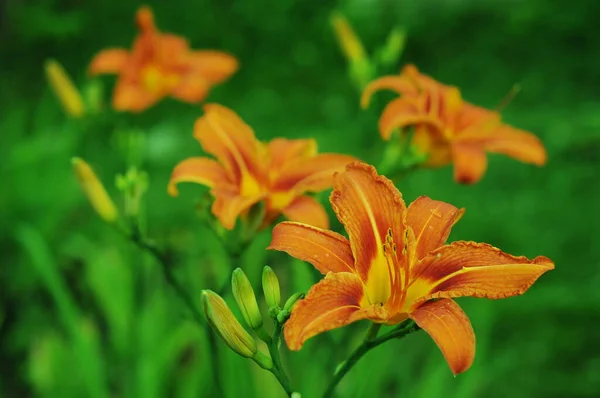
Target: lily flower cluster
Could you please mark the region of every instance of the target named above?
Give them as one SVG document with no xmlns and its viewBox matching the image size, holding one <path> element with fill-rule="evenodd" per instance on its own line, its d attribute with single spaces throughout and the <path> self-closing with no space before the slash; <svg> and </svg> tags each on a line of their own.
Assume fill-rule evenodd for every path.
<svg viewBox="0 0 600 398">
<path fill-rule="evenodd" d="M 174 166 L 166 191 L 176 197 L 180 183 L 194 183 L 208 187 L 212 198 L 211 213 L 224 229 L 233 230 L 238 220 L 247 223 L 254 206 L 262 205 L 264 209 L 256 229 L 273 228 L 269 250 L 281 251 L 310 264 L 324 276 L 304 294 L 296 293 L 281 308 L 279 280 L 268 266 L 263 271 L 262 287 L 275 334 L 265 333 L 262 316 L 251 284 L 241 268 L 232 273 L 232 292 L 246 324 L 269 348 L 264 352 L 251 335 L 238 321 L 221 296 L 210 290 L 202 291 L 202 305 L 208 323 L 231 349 L 273 373 L 288 392 L 289 384 L 279 362 L 278 346 L 281 333 L 291 350 L 298 350 L 313 336 L 365 319 L 377 325 L 394 325 L 411 320 L 430 335 L 440 349 L 454 374 L 464 372 L 472 365 L 475 353 L 475 335 L 468 317 L 453 299 L 463 297 L 498 299 L 524 294 L 541 275 L 555 267 L 551 260 L 543 256 L 532 258 L 511 255 L 489 244 L 470 241 L 447 242 L 452 228 L 465 214 L 465 209 L 423 195 L 407 205 L 393 181 L 378 173 L 376 167 L 349 154 L 318 153 L 316 139 L 291 139 L 280 137 L 264 143 L 232 108 L 209 102 L 193 127 L 193 136 L 205 154 L 186 159 Z M 360 104 L 366 109 L 375 91 L 392 90 L 400 96 L 387 104 L 378 122 L 381 138 L 389 142 L 397 132 L 402 140 L 411 135 L 410 145 L 423 155 L 423 167 L 438 167 L 453 164 L 455 181 L 472 184 L 481 180 L 487 167 L 487 153 L 500 153 L 541 167 L 548 157 L 540 140 L 533 134 L 505 124 L 497 112 L 465 102 L 458 88 L 441 83 L 422 73 L 414 65 L 406 65 L 399 75 L 380 77 L 365 85 Z M 227 80 L 239 67 L 235 57 L 219 51 L 198 51 L 190 49 L 187 39 L 158 31 L 150 8 L 141 7 L 135 19 L 140 32 L 131 49 L 107 49 L 94 56 L 89 69 L 91 75 L 113 73 L 119 76 L 113 95 L 113 107 L 120 111 L 141 112 L 168 96 L 190 103 L 203 102 L 212 87 Z M 88 164 L 76 157 L 72 163 L 83 189 L 97 213 L 108 222 L 115 223 L 119 212 Z M 80 110 L 77 96 L 61 68 L 53 63 L 48 66 L 53 87 L 76 114 Z M 354 61 L 364 59 L 364 50 L 346 22 L 336 19 L 334 23 L 347 56 Z M 312 194 L 332 188 L 328 202 L 347 235 L 331 230 L 327 209 Z"/>
</svg>

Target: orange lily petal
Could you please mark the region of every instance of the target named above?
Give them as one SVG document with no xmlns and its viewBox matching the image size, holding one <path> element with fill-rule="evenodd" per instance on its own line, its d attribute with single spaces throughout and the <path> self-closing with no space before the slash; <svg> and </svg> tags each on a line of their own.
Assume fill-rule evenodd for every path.
<svg viewBox="0 0 600 398">
<path fill-rule="evenodd" d="M 310 158 L 298 158 L 285 164 L 282 170 L 272 185 L 274 190 L 293 190 L 296 194 L 300 195 L 305 192 L 319 192 L 332 186 L 334 173 L 343 171 L 346 165 L 357 160 L 353 156 L 329 153 L 323 153 Z"/>
<path fill-rule="evenodd" d="M 298 302 L 293 309 L 291 316 L 285 325 L 284 336 L 288 347 L 292 350 L 299 350 L 306 340 L 320 333 L 344 326 L 353 322 L 370 317 L 370 311 L 361 309 L 360 303 L 364 295 L 361 280 L 353 273 L 343 272 L 339 273 L 329 273 L 323 280 L 311 287 L 305 299 Z"/>
<path fill-rule="evenodd" d="M 140 31 L 144 33 L 152 32 L 156 30 L 154 22 L 154 16 L 152 11 L 150 7 L 146 6 L 140 6 L 136 14 L 136 22 Z"/>
<path fill-rule="evenodd" d="M 450 233 L 452 226 L 461 218 L 464 213 L 464 209 L 459 209 L 452 205 L 441 201 L 433 200 L 425 196 L 419 197 L 408 206 L 407 215 L 407 225 L 412 228 L 415 235 L 416 253 L 418 259 L 422 259 L 431 251 L 438 248 L 445 243 Z"/>
<path fill-rule="evenodd" d="M 432 128 L 442 131 L 442 128 L 437 119 L 427 114 L 419 108 L 414 98 L 406 98 L 402 97 L 392 101 L 386 105 L 379 120 L 379 130 L 381 135 L 384 140 L 389 140 L 396 129 L 401 129 L 411 125 L 422 123 L 430 124 Z"/>
<path fill-rule="evenodd" d="M 184 102 L 195 103 L 202 101 L 208 94 L 210 87 L 208 81 L 202 76 L 191 75 L 186 77 L 176 86 L 171 95 L 175 98 Z"/>
<path fill-rule="evenodd" d="M 440 167 L 450 164 L 452 160 L 450 146 L 448 140 L 444 137 L 442 137 L 438 128 L 430 124 L 421 124 L 416 126 L 411 142 L 411 145 L 417 148 L 420 153 L 428 155 L 424 163 L 424 164 L 430 167 Z"/>
<path fill-rule="evenodd" d="M 487 158 L 483 149 L 478 146 L 459 142 L 455 142 L 451 144 L 452 158 L 454 165 L 454 178 L 458 183 L 467 184 L 472 184 L 478 182 L 483 176 L 487 168 Z"/>
<path fill-rule="evenodd" d="M 135 83 L 131 83 L 120 80 L 116 86 L 113 98 L 113 107 L 115 110 L 122 111 L 141 112 L 155 104 L 163 96 L 152 95 Z"/>
<path fill-rule="evenodd" d="M 374 92 L 382 90 L 391 90 L 401 95 L 415 96 L 419 94 L 419 90 L 413 81 L 403 76 L 391 75 L 393 76 L 385 76 L 377 79 L 368 84 L 363 91 L 361 98 L 361 106 L 363 109 L 368 107 L 371 97 Z"/>
<path fill-rule="evenodd" d="M 231 179 L 234 179 L 239 182 L 251 172 L 255 172 L 259 163 L 257 157 L 260 144 L 256 139 L 253 130 L 233 111 L 223 106 L 216 104 L 208 104 L 204 106 L 205 114 L 197 120 L 194 129 L 194 137 L 198 140 L 205 151 L 215 156 L 224 167 Z"/>
<path fill-rule="evenodd" d="M 258 194 L 247 196 L 241 196 L 236 187 L 229 185 L 219 185 L 211 190 L 211 194 L 215 197 L 211 210 L 213 214 L 217 217 L 224 228 L 230 230 L 234 229 L 237 218 L 255 204 L 259 202 L 264 198 L 264 194 Z"/>
<path fill-rule="evenodd" d="M 268 152 L 271 157 L 270 168 L 277 171 L 292 159 L 301 158 L 312 157 L 317 154 L 317 142 L 313 139 L 296 139 L 276 138 L 267 143 Z"/>
<path fill-rule="evenodd" d="M 223 82 L 236 72 L 239 66 L 239 64 L 236 58 L 224 52 L 208 50 L 204 50 L 200 51 L 193 51 L 188 56 L 188 62 L 190 63 L 191 73 L 200 75 L 211 84 L 217 84 Z"/>
<path fill-rule="evenodd" d="M 103 50 L 94 57 L 89 67 L 89 74 L 93 76 L 100 74 L 114 74 L 119 73 L 126 64 L 130 58 L 130 55 L 127 50 L 114 48 L 116 49 L 111 49 Z"/>
<path fill-rule="evenodd" d="M 509 156 L 522 162 L 531 163 L 540 166 L 544 165 L 547 159 L 546 151 L 542 143 L 539 138 L 529 132 L 511 127 L 503 124 L 496 129 L 491 133 L 482 137 L 474 137 L 466 138 L 460 141 L 467 141 L 470 143 L 475 143 L 483 148 L 488 152 L 499 153 Z"/>
<path fill-rule="evenodd" d="M 544 273 L 554 268 L 552 261 L 546 257 L 539 256 L 531 260 L 523 256 L 512 256 L 488 244 L 462 241 L 457 241 L 433 251 L 416 265 L 414 276 L 416 280 L 410 288 L 415 290 L 408 294 L 417 298 L 415 305 L 432 298 L 449 298 L 466 296 L 499 299 L 522 294 Z"/>
<path fill-rule="evenodd" d="M 183 182 L 192 182 L 204 185 L 212 188 L 214 186 L 219 183 L 227 180 L 227 175 L 224 169 L 219 163 L 212 159 L 200 157 L 195 157 L 186 159 L 179 163 L 172 172 L 168 187 L 169 194 L 173 196 L 177 196 L 178 192 L 176 184 Z"/>
<path fill-rule="evenodd" d="M 374 167 L 363 163 L 356 162 L 347 166 L 345 172 L 336 174 L 334 178 L 334 188 L 330 200 L 336 215 L 347 231 L 355 261 L 355 267 L 362 280 L 367 282 L 368 294 L 371 303 L 386 303 L 392 292 L 399 291 L 406 281 L 405 258 L 396 258 L 391 265 L 389 259 L 385 256 L 383 248 L 391 232 L 395 252 L 402 256 L 406 246 L 405 237 L 407 232 L 405 227 L 406 207 L 400 193 L 388 179 L 378 175 Z M 394 285 L 399 283 L 400 285 L 397 290 Z"/>
<path fill-rule="evenodd" d="M 475 354 L 475 336 L 470 321 L 459 305 L 450 299 L 444 299 L 437 301 L 432 301 L 425 303 L 408 315 L 424 330 L 432 337 L 442 352 L 452 371 L 455 375 L 463 372 L 469 369 L 473 362 Z"/>
<path fill-rule="evenodd" d="M 323 206 L 314 197 L 306 196 L 299 196 L 292 201 L 288 206 L 283 209 L 282 214 L 289 220 L 312 225 L 316 227 L 325 229 L 329 228 L 329 217 Z"/>
<path fill-rule="evenodd" d="M 284 251 L 293 257 L 310 263 L 323 274 L 330 272 L 354 272 L 354 260 L 349 241 L 340 234 L 305 224 L 294 222 L 282 222 L 275 226 L 272 233 L 272 240 L 267 250 L 273 250 Z"/>
</svg>

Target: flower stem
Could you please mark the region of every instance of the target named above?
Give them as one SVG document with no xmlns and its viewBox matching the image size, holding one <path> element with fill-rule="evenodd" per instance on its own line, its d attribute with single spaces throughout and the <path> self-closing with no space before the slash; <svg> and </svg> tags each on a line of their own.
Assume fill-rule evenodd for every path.
<svg viewBox="0 0 600 398">
<path fill-rule="evenodd" d="M 280 357 L 279 348 L 280 341 L 283 325 L 278 322 L 275 322 L 275 326 L 272 338 L 268 346 L 269 352 L 271 356 L 273 363 L 273 368 L 271 371 L 277 379 L 289 397 L 291 397 L 294 392 L 291 387 L 290 382 L 282 366 Z"/>
<path fill-rule="evenodd" d="M 405 321 L 389 332 L 379 337 L 375 337 L 379 329 L 380 325 L 376 324 L 372 324 L 369 329 L 366 337 L 362 344 L 354 350 L 350 356 L 340 365 L 334 374 L 334 377 L 331 381 L 325 392 L 323 393 L 322 398 L 327 398 L 332 397 L 335 389 L 338 384 L 357 362 L 370 350 L 394 338 L 401 338 L 420 329 L 411 319 Z"/>
<path fill-rule="evenodd" d="M 207 326 L 200 311 L 196 306 L 191 296 L 178 280 L 173 272 L 170 262 L 166 254 L 152 243 L 144 239 L 136 227 L 129 236 L 132 242 L 145 251 L 152 255 L 161 266 L 165 279 L 184 303 L 191 313 L 194 320 L 199 327 L 205 331 L 208 341 L 213 373 L 215 396 L 223 396 L 221 377 L 219 369 L 218 352 L 218 345 L 214 334 Z"/>
</svg>

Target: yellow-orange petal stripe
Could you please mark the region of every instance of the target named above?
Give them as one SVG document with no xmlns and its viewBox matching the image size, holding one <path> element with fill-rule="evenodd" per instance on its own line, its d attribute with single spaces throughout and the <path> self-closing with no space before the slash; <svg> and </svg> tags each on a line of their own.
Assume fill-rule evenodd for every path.
<svg viewBox="0 0 600 398">
<path fill-rule="evenodd" d="M 424 304 L 408 315 L 424 330 L 431 336 L 442 352 L 452 371 L 455 375 L 463 372 L 469 369 L 473 362 L 475 354 L 475 336 L 470 321 L 459 305 L 450 299 L 444 299 L 437 301 L 431 301 Z"/>
<path fill-rule="evenodd" d="M 348 240 L 340 234 L 305 224 L 294 222 L 282 222 L 274 227 L 271 242 L 267 250 L 273 250 L 284 251 L 293 257 L 310 263 L 323 274 L 330 272 L 354 272 L 354 261 Z"/>
<path fill-rule="evenodd" d="M 327 213 L 321 204 L 314 197 L 306 196 L 301 196 L 296 198 L 286 207 L 282 211 L 283 215 L 289 220 L 311 225 L 320 228 L 325 229 L 329 229 L 329 218 Z"/>
<path fill-rule="evenodd" d="M 444 202 L 431 199 L 425 196 L 421 196 L 414 201 L 408 206 L 407 215 L 407 225 L 412 228 L 415 235 L 416 253 L 417 259 L 422 259 L 431 251 L 438 248 L 445 243 L 451 231 L 452 226 L 462 217 L 465 209 L 459 209 L 452 205 Z"/>
<path fill-rule="evenodd" d="M 208 104 L 204 106 L 205 114 L 196 121 L 194 128 L 194 135 L 206 152 L 215 156 L 227 171 L 231 178 L 241 183 L 242 178 L 249 173 L 258 173 L 259 163 L 258 157 L 260 144 L 256 139 L 253 130 L 232 110 L 217 104 Z"/>
<path fill-rule="evenodd" d="M 128 51 L 124 49 L 118 49 L 113 49 L 103 50 L 94 57 L 90 64 L 88 71 L 90 75 L 107 74 L 114 74 L 119 73 L 126 64 L 130 58 Z"/>
<path fill-rule="evenodd" d="M 552 261 L 543 255 L 530 260 L 524 256 L 512 256 L 488 244 L 462 241 L 457 241 L 433 251 L 419 263 L 415 271 L 417 279 L 410 288 L 420 290 L 420 295 L 415 291 L 411 296 L 421 296 L 415 300 L 417 304 L 432 298 L 444 297 L 449 298 L 467 296 L 499 299 L 522 294 L 544 273 L 554 268 Z"/>
<path fill-rule="evenodd" d="M 347 166 L 346 171 L 335 175 L 334 180 L 334 188 L 330 200 L 334 211 L 348 233 L 351 247 L 354 255 L 356 269 L 364 282 L 370 278 L 379 280 L 368 289 L 373 289 L 373 293 L 384 302 L 391 292 L 392 278 L 398 276 L 400 270 L 390 270 L 382 249 L 390 229 L 399 255 L 401 255 L 405 246 L 406 225 L 405 227 L 406 207 L 401 195 L 389 179 L 378 175 L 374 167 L 363 163 L 356 162 Z M 404 260 L 398 263 L 404 266 Z"/>
<path fill-rule="evenodd" d="M 330 153 L 323 153 L 310 158 L 298 158 L 285 163 L 276 179 L 273 183 L 273 188 L 280 190 L 292 190 L 297 194 L 301 194 L 305 192 L 317 192 L 331 187 L 334 173 L 343 171 L 346 165 L 357 160 L 354 156 Z"/>
<path fill-rule="evenodd" d="M 363 290 L 361 281 L 355 274 L 343 272 L 341 273 L 330 273 L 322 280 L 311 288 L 307 294 L 306 298 L 298 302 L 293 309 L 291 316 L 285 325 L 284 336 L 288 347 L 292 350 L 299 350 L 306 340 L 320 333 L 344 326 L 357 320 L 364 319 L 370 315 L 367 311 L 361 311 L 360 303 L 363 296 Z"/>
<path fill-rule="evenodd" d="M 168 187 L 168 193 L 173 196 L 178 196 L 177 184 L 183 182 L 192 182 L 204 185 L 210 187 L 214 187 L 217 183 L 227 181 L 227 175 L 224 169 L 219 163 L 212 159 L 200 157 L 196 157 L 186 159 L 179 163 L 172 172 Z"/>
</svg>

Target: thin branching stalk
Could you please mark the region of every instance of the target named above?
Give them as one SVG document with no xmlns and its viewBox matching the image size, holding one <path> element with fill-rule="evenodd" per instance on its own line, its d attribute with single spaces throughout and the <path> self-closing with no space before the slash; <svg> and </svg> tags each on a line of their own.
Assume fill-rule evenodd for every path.
<svg viewBox="0 0 600 398">
<path fill-rule="evenodd" d="M 349 357 L 341 365 L 336 371 L 332 380 L 324 393 L 323 392 L 322 398 L 327 398 L 332 397 L 336 387 L 343 378 L 364 355 L 372 349 L 394 338 L 402 338 L 411 333 L 420 329 L 418 325 L 411 320 L 407 320 L 389 332 L 379 337 L 376 337 L 379 327 L 371 325 L 365 339 L 361 345 L 355 349 Z"/>
<path fill-rule="evenodd" d="M 273 363 L 273 368 L 271 371 L 277 379 L 290 398 L 294 391 L 292 390 L 290 382 L 282 366 L 279 350 L 279 346 L 280 342 L 282 329 L 283 325 L 282 326 L 279 322 L 275 322 L 275 326 L 272 338 L 268 346 L 269 352 L 271 356 Z"/>
</svg>

